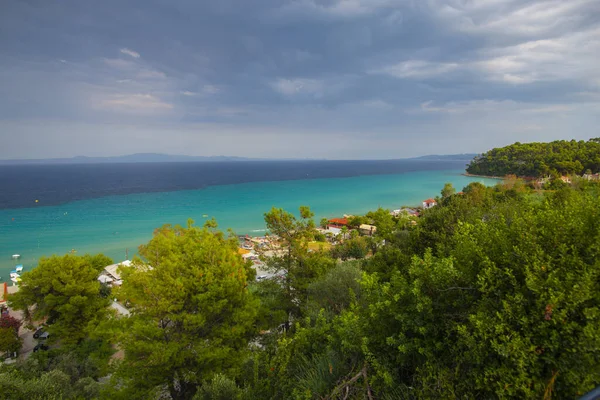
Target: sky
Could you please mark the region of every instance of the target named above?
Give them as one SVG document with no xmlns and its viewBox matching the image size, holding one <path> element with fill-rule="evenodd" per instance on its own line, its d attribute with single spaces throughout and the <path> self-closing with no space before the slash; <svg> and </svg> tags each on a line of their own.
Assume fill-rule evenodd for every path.
<svg viewBox="0 0 600 400">
<path fill-rule="evenodd" d="M 585 140 L 600 136 L 600 0 L 591 0 L 145 0 L 62 0 L 1 0 L 0 5 L 0 159 L 119 155 L 146 152 L 208 156 L 217 155 L 286 158 L 372 159 L 408 157 L 429 154 L 478 153 L 511 143 L 565 139 Z"/>
</svg>

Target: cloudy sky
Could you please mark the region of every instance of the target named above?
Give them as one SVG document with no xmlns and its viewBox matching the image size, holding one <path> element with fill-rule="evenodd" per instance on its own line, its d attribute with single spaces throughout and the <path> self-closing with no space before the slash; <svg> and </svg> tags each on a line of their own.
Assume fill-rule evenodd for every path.
<svg viewBox="0 0 600 400">
<path fill-rule="evenodd" d="M 183 0 L 95 1 L 1 0 L 0 5 L 0 158 L 35 158 L 116 155 L 143 152 L 197 155 L 231 155 L 256 157 L 395 158 L 427 154 L 477 152 L 519 141 L 582 139 L 600 136 L 600 0 Z"/>
</svg>

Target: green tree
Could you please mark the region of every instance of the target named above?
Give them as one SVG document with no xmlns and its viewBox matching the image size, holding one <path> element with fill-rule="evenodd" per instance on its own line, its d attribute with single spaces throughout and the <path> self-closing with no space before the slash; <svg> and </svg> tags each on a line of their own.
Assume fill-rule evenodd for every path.
<svg viewBox="0 0 600 400">
<path fill-rule="evenodd" d="M 377 228 L 375 233 L 375 237 L 386 240 L 391 240 L 393 239 L 396 227 L 396 221 L 389 211 L 380 207 L 375 211 L 370 212 L 366 214 L 366 215 Z"/>
<path fill-rule="evenodd" d="M 360 237 L 353 237 L 333 247 L 330 252 L 333 258 L 344 260 L 353 259 L 361 259 L 366 257 L 368 253 L 369 249 L 369 245 L 367 241 L 370 238 Z"/>
<path fill-rule="evenodd" d="M 282 209 L 274 208 L 269 212 L 265 214 L 265 221 L 269 232 L 278 237 L 281 244 L 279 251 L 271 256 L 267 260 L 268 267 L 274 272 L 281 277 L 286 299 L 285 308 L 288 314 L 288 320 L 295 316 L 299 316 L 306 298 L 306 289 L 312 280 L 323 273 L 324 266 L 323 262 L 315 262 L 316 258 L 324 261 L 319 253 L 309 253 L 308 242 L 314 237 L 315 227 L 312 219 L 313 215 L 309 207 L 302 206 L 299 211 L 300 218 L 297 218 L 292 214 Z"/>
<path fill-rule="evenodd" d="M 311 306 L 316 311 L 324 309 L 333 314 L 338 314 L 349 308 L 352 302 L 358 297 L 360 290 L 360 281 L 362 274 L 359 265 L 357 261 L 348 261 L 339 264 L 329 271 L 321 278 L 310 284 L 308 290 Z"/>
<path fill-rule="evenodd" d="M 64 365 L 54 365 L 52 357 L 45 354 L 51 352 L 37 352 L 24 361 L 20 360 L 15 364 L 8 366 L 3 366 L 0 370 L 0 385 L 3 389 L 0 393 L 0 399 L 21 400 L 37 400 L 48 399 L 52 400 L 81 399 L 98 399 L 102 384 L 90 377 L 81 377 L 83 362 L 77 364 L 67 371 L 63 370 Z"/>
<path fill-rule="evenodd" d="M 359 225 L 366 223 L 366 218 L 362 216 L 352 216 L 348 221 L 348 225 L 350 228 L 357 229 L 361 226 Z"/>
<path fill-rule="evenodd" d="M 319 224 L 321 228 L 326 229 L 329 223 L 329 222 L 327 218 L 323 218 L 321 219 Z"/>
<path fill-rule="evenodd" d="M 588 141 L 555 141 L 548 143 L 529 143 L 523 144 L 518 142 L 505 147 L 493 149 L 473 159 L 467 168 L 467 172 L 474 174 L 501 176 L 512 174 L 522 177 L 541 177 L 553 172 L 559 175 L 581 174 L 588 169 L 594 172 L 600 171 L 600 160 L 598 156 L 600 152 L 600 144 L 595 138 Z"/>
<path fill-rule="evenodd" d="M 446 220 L 452 228 L 429 248 L 416 247 L 409 263 L 399 258 L 389 282 L 382 282 L 375 276 L 366 276 L 362 283 L 364 309 L 360 310 L 362 331 L 369 333 L 366 353 L 376 370 L 372 383 L 381 394 L 393 388 L 410 388 L 417 398 L 542 398 L 550 393 L 557 398 L 576 398 L 596 386 L 600 379 L 600 369 L 596 361 L 600 350 L 600 320 L 596 316 L 600 309 L 600 299 L 598 295 L 600 215 L 597 211 L 598 191 L 577 192 L 567 188 L 547 195 L 543 201 L 535 198 L 507 196 L 503 187 L 486 189 L 485 201 L 472 203 L 469 194 L 422 215 L 418 230 L 410 233 L 422 237 L 427 229 L 439 230 L 438 221 Z"/>
<path fill-rule="evenodd" d="M 200 391 L 194 396 L 194 400 L 233 400 L 240 399 L 242 395 L 242 391 L 233 380 L 221 374 L 217 374 L 210 382 L 210 383 L 202 387 Z"/>
<path fill-rule="evenodd" d="M 136 259 L 132 267 L 123 269 L 123 284 L 121 294 L 133 304 L 131 317 L 120 320 L 120 331 L 117 337 L 118 342 L 125 352 L 125 357 L 117 373 L 126 388 L 123 396 L 129 398 L 147 398 L 158 391 L 167 390 L 173 399 L 189 399 L 217 373 L 235 374 L 248 348 L 248 342 L 254 335 L 258 303 L 247 289 L 246 265 L 237 251 L 237 242 L 234 238 L 226 239 L 222 233 L 194 227 L 189 220 L 187 228 L 166 225 L 156 231 L 151 241 L 138 251 L 146 262 Z"/>
<path fill-rule="evenodd" d="M 445 199 L 455 194 L 456 192 L 455 188 L 453 187 L 452 183 L 446 183 L 443 188 L 441 192 L 441 195 L 443 199 Z"/>
<path fill-rule="evenodd" d="M 23 310 L 26 318 L 36 320 L 47 318 L 54 323 L 48 328 L 52 332 L 51 339 L 58 337 L 65 344 L 77 343 L 86 338 L 88 332 L 100 321 L 106 316 L 107 299 L 100 297 L 100 284 L 97 279 L 100 272 L 105 266 L 113 263 L 110 259 L 102 255 L 89 256 L 91 255 L 78 256 L 69 254 L 61 257 L 57 256 L 41 259 L 37 267 L 30 271 L 23 274 L 20 290 L 8 298 L 10 306 L 18 310 Z"/>
</svg>

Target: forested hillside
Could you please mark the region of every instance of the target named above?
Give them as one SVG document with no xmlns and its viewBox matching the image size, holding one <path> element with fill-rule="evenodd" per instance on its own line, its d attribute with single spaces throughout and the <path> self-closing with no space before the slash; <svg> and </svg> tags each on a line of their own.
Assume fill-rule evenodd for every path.
<svg viewBox="0 0 600 400">
<path fill-rule="evenodd" d="M 360 236 L 354 231 L 348 233 L 335 250 L 309 248 L 308 243 L 317 236 L 310 209 L 304 206 L 296 216 L 276 208 L 264 215 L 269 230 L 279 236 L 282 252 L 267 261 L 277 279 L 256 280 L 252 269 L 238 256 L 236 241 L 219 232 L 212 221 L 204 227 L 162 227 L 148 245 L 141 247 L 142 258 L 123 273 L 123 287 L 111 291 L 97 282 L 96 274 L 108 261 L 101 257 L 67 255 L 43 260 L 37 268 L 23 275 L 22 289 L 10 299 L 11 306 L 32 311 L 32 320 L 50 316 L 51 350 L 34 353 L 28 360 L 0 368 L 1 398 L 20 399 L 318 399 L 574 399 L 600 384 L 600 184 L 584 181 L 539 194 L 516 179 L 489 189 L 474 182 L 457 194 L 447 186 L 435 207 L 422 211 L 420 217 L 394 217 L 381 208 L 351 223 L 369 222 L 377 226 L 375 236 Z M 118 317 L 106 308 L 114 297 L 130 306 L 130 317 Z"/>
<path fill-rule="evenodd" d="M 600 138 L 595 138 L 588 141 L 556 141 L 548 143 L 527 143 L 523 144 L 518 142 L 502 148 L 495 148 L 473 159 L 466 169 L 468 173 L 479 175 L 497 176 L 516 175 L 520 177 L 540 177 L 554 174 L 565 175 L 581 175 L 585 173 L 600 173 Z"/>
</svg>

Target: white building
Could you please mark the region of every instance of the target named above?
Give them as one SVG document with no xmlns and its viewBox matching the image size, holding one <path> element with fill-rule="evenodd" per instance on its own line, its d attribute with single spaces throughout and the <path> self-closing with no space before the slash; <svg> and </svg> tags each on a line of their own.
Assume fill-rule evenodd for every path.
<svg viewBox="0 0 600 400">
<path fill-rule="evenodd" d="M 433 207 L 437 205 L 437 203 L 434 199 L 430 198 L 424 201 L 423 201 L 422 205 L 424 209 L 428 209 Z"/>
</svg>

